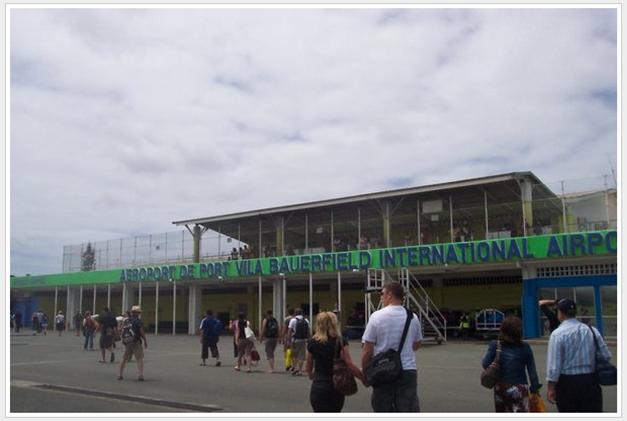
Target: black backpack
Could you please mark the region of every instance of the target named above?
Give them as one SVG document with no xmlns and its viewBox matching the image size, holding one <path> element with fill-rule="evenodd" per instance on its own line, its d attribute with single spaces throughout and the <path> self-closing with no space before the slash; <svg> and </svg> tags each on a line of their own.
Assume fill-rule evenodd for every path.
<svg viewBox="0 0 627 421">
<path fill-rule="evenodd" d="M 268 318 L 266 324 L 266 328 L 265 337 L 270 338 L 274 338 L 278 337 L 278 323 L 276 319 L 274 318 Z"/>
<path fill-rule="evenodd" d="M 304 318 L 296 318 L 296 323 L 295 328 L 294 339 L 307 339 L 309 336 L 309 331 L 307 322 Z"/>
</svg>

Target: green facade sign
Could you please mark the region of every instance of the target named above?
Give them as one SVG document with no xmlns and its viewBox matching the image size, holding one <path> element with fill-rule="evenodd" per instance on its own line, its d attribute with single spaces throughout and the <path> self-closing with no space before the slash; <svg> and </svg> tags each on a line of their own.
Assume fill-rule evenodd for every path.
<svg viewBox="0 0 627 421">
<path fill-rule="evenodd" d="M 316 254 L 181 265 L 161 265 L 105 271 L 72 273 L 11 278 L 11 288 L 118 283 L 123 282 L 152 282 L 162 280 L 214 280 L 264 276 L 360 270 L 371 268 L 389 268 L 455 265 L 461 266 L 488 263 L 507 262 L 604 255 L 617 255 L 617 232 L 613 230 L 476 241 L 470 242 L 406 246 L 394 248 Z"/>
</svg>

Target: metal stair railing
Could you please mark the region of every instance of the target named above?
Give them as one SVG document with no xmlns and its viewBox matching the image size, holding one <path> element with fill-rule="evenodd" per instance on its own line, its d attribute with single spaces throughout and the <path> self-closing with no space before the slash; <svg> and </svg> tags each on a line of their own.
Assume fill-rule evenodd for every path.
<svg viewBox="0 0 627 421">
<path fill-rule="evenodd" d="M 419 281 L 408 269 L 404 268 L 399 271 L 399 278 L 402 284 L 405 288 L 407 292 L 406 297 L 406 305 L 413 304 L 417 308 L 424 330 L 430 326 L 435 335 L 435 339 L 440 343 L 447 340 L 447 323 L 446 319 L 439 310 Z M 423 320 L 428 322 L 424 324 Z"/>
<path fill-rule="evenodd" d="M 369 268 L 367 272 L 367 281 L 365 297 L 365 305 L 366 309 L 365 316 L 366 325 L 372 312 L 379 310 L 382 306 L 381 300 L 378 300 L 377 304 L 375 305 L 372 294 L 378 294 L 386 280 L 386 272 L 382 270 Z"/>
</svg>

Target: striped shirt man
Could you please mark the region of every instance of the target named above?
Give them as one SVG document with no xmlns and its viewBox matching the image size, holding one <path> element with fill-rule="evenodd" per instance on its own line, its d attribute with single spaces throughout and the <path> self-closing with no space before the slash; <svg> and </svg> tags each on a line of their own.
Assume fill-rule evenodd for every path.
<svg viewBox="0 0 627 421">
<path fill-rule="evenodd" d="M 576 319 L 572 318 L 563 321 L 559 327 L 551 334 L 548 347 L 547 368 L 547 381 L 558 383 L 560 375 L 573 375 L 594 373 L 595 369 L 595 356 L 596 352 L 594 339 L 592 335 L 593 330 L 599 346 L 599 353 L 608 359 L 611 358 L 611 354 L 605 342 L 596 328 L 592 327 L 592 331 L 586 324 L 582 323 Z"/>
</svg>

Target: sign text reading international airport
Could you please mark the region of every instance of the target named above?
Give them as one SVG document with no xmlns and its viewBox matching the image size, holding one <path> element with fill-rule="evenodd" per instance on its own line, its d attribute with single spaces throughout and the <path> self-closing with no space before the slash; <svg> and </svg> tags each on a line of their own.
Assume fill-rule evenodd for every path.
<svg viewBox="0 0 627 421">
<path fill-rule="evenodd" d="M 121 271 L 119 281 L 149 281 L 179 279 L 183 280 L 233 277 L 264 276 L 358 270 L 365 270 L 369 268 L 384 268 L 474 264 L 531 260 L 560 257 L 615 254 L 617 250 L 617 231 L 592 232 L 477 241 L 471 242 L 411 246 L 371 250 L 359 250 L 316 254 L 215 262 L 173 266 L 161 266 L 127 269 Z"/>
</svg>

